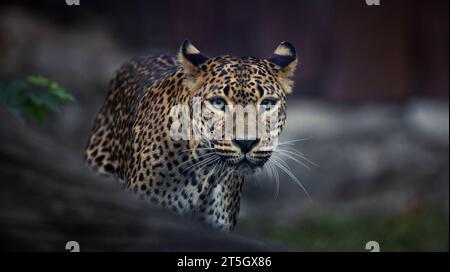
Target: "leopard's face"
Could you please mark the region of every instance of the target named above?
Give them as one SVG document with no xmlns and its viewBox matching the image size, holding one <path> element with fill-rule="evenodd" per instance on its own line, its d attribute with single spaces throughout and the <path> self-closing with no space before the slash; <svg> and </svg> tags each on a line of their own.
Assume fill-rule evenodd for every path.
<svg viewBox="0 0 450 272">
<path fill-rule="evenodd" d="M 277 144 L 277 140 L 285 124 L 286 116 L 286 94 L 291 93 L 292 81 L 288 78 L 291 76 L 296 63 L 295 50 L 290 44 L 282 43 L 277 49 L 272 57 L 266 60 L 251 57 L 241 58 L 226 56 L 214 58 L 207 58 L 203 56 L 190 44 L 186 45 L 184 60 L 191 58 L 188 67 L 194 72 L 188 82 L 189 95 L 192 101 L 200 101 L 202 114 L 196 121 L 194 126 L 200 138 L 192 142 L 195 148 L 222 162 L 227 166 L 227 170 L 243 174 L 253 173 L 262 168 L 271 156 Z"/>
<path fill-rule="evenodd" d="M 202 131 L 207 131 L 213 125 L 212 129 L 217 130 L 218 136 L 213 138 L 205 135 L 205 140 L 213 153 L 221 158 L 231 168 L 237 171 L 245 173 L 253 172 L 264 165 L 271 155 L 276 144 L 276 140 L 284 125 L 286 117 L 286 97 L 282 88 L 276 77 L 275 71 L 267 61 L 251 58 L 240 58 L 227 57 L 212 60 L 208 65 L 204 82 L 200 87 L 196 96 L 201 98 L 203 108 L 202 123 Z"/>
</svg>

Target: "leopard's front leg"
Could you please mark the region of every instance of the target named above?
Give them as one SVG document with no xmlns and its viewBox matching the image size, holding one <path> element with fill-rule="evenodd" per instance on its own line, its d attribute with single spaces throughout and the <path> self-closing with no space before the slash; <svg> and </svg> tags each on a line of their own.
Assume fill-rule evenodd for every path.
<svg viewBox="0 0 450 272">
<path fill-rule="evenodd" d="M 226 231 L 232 231 L 236 223 L 239 212 L 240 204 L 240 200 L 244 178 L 241 176 L 229 175 L 229 177 L 218 180 L 208 193 L 201 196 L 201 203 L 197 211 L 197 215 L 207 224 Z"/>
</svg>

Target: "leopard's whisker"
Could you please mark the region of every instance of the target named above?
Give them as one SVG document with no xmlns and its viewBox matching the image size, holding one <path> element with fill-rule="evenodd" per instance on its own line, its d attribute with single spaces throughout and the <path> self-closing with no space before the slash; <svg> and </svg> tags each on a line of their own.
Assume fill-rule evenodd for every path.
<svg viewBox="0 0 450 272">
<path fill-rule="evenodd" d="M 214 153 L 205 153 L 207 154 L 203 154 L 195 158 L 193 158 L 189 160 L 183 162 L 178 165 L 177 168 L 181 168 L 180 167 L 195 160 L 198 160 L 202 158 L 210 156 L 215 155 Z M 199 160 L 202 161 L 204 160 Z"/>
<path fill-rule="evenodd" d="M 299 151 L 295 149 L 284 149 L 278 148 L 273 151 L 278 153 L 283 152 L 289 154 L 291 154 L 306 161 L 308 163 L 316 167 L 318 167 L 320 166 L 316 163 L 307 158 L 306 155 L 305 155 Z M 308 167 L 307 167 L 308 169 L 310 168 Z"/>
<path fill-rule="evenodd" d="M 311 197 L 304 186 L 296 176 L 295 178 L 295 176 L 289 168 L 290 167 L 286 167 L 287 165 L 282 159 L 276 156 L 273 156 L 273 163 L 280 169 L 284 172 L 295 182 L 301 187 L 305 194 L 312 203 L 312 199 Z"/>
<path fill-rule="evenodd" d="M 277 199 L 279 194 L 279 176 L 277 171 L 272 164 L 270 157 L 269 159 L 264 166 L 267 170 L 270 180 L 274 180 L 275 182 L 276 189 L 275 192 L 274 199 Z"/>
<path fill-rule="evenodd" d="M 274 198 L 277 199 L 279 194 L 279 191 L 280 177 L 277 169 L 273 162 L 271 160 L 270 165 L 270 166 L 273 170 L 275 174 L 275 181 L 276 189 Z"/>
<path fill-rule="evenodd" d="M 311 169 L 308 165 L 302 162 L 296 158 L 288 152 L 285 151 L 287 150 L 278 150 L 277 154 L 282 155 L 280 156 L 285 156 L 290 159 L 294 161 L 303 166 L 309 170 Z"/>
<path fill-rule="evenodd" d="M 218 159 L 218 156 L 213 154 L 212 156 L 197 163 L 193 165 L 189 168 L 182 172 L 182 174 L 185 173 L 186 170 L 190 170 L 195 169 L 199 170 L 202 166 L 211 164 L 213 162 Z"/>
<path fill-rule="evenodd" d="M 278 142 L 277 145 L 292 145 L 297 142 L 299 142 L 311 140 L 314 138 L 310 136 L 310 137 L 303 138 L 291 140 L 288 141 Z"/>
<path fill-rule="evenodd" d="M 198 150 L 208 150 L 213 151 L 214 149 L 215 148 L 206 147 L 204 148 L 194 148 L 181 150 L 176 153 L 176 154 L 180 154 L 189 152 L 193 152 L 192 153 Z"/>
<path fill-rule="evenodd" d="M 203 165 L 208 163 L 215 159 L 214 155 L 203 160 L 199 161 L 195 163 L 189 167 L 180 172 L 180 174 L 185 174 L 190 171 L 194 171 L 198 170 L 199 167 L 203 166 Z"/>
<path fill-rule="evenodd" d="M 215 161 L 215 165 L 214 166 L 206 178 L 205 181 L 208 181 L 215 172 L 216 167 L 217 167 L 220 162 L 219 158 L 218 157 Z"/>
</svg>

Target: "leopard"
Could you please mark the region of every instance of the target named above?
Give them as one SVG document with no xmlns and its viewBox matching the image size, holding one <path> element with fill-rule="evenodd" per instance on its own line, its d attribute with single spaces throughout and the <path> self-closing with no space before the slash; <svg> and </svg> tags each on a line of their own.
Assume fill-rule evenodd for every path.
<svg viewBox="0 0 450 272">
<path fill-rule="evenodd" d="M 276 146 L 274 139 L 279 136 L 285 125 L 287 114 L 286 97 L 291 94 L 294 86 L 293 76 L 298 62 L 295 46 L 288 42 L 281 42 L 267 58 L 226 56 L 209 57 L 200 52 L 189 40 L 185 40 L 180 47 L 177 54 L 156 54 L 132 58 L 115 71 L 109 84 L 109 92 L 95 119 L 91 134 L 84 152 L 85 163 L 97 174 L 114 176 L 126 189 L 156 205 L 183 215 L 189 214 L 209 226 L 229 232 L 234 230 L 239 212 L 244 180 L 261 170 L 272 154 Z M 193 98 L 199 99 L 201 107 L 205 107 L 223 122 L 226 107 L 253 105 L 272 117 L 276 113 L 274 125 L 261 127 L 270 137 L 233 137 L 236 127 L 232 126 L 231 137 L 219 137 L 181 138 L 174 137 L 173 126 L 178 120 L 172 109 L 182 105 L 191 110 Z M 206 114 L 197 119 L 191 130 L 204 128 L 210 115 Z M 247 117 L 248 123 L 256 122 Z"/>
</svg>

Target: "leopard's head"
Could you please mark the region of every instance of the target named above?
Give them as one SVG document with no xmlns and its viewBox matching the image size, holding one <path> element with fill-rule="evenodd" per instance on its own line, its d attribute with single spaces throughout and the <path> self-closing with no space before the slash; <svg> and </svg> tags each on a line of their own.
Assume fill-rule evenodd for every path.
<svg viewBox="0 0 450 272">
<path fill-rule="evenodd" d="M 222 56 L 210 58 L 205 56 L 187 40 L 181 46 L 178 59 L 184 71 L 184 82 L 190 101 L 191 115 L 193 119 L 193 126 L 192 143 L 198 151 L 213 162 L 220 163 L 230 169 L 239 173 L 251 173 L 260 168 L 268 161 L 277 144 L 277 139 L 285 125 L 286 115 L 286 95 L 292 92 L 293 84 L 292 78 L 297 63 L 296 50 L 289 42 L 282 42 L 269 58 Z M 200 110 L 202 116 L 197 116 Z"/>
</svg>

